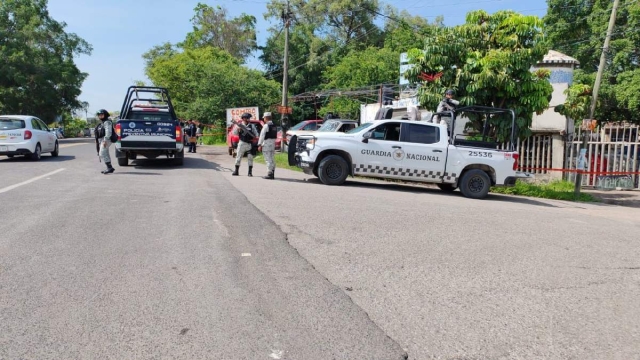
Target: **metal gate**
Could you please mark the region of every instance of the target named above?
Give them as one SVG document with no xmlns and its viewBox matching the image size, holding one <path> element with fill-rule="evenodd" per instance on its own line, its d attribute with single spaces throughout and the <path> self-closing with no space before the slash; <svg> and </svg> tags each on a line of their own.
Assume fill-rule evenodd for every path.
<svg viewBox="0 0 640 360">
<path fill-rule="evenodd" d="M 573 139 L 567 142 L 566 155 L 567 153 L 565 180 L 575 181 L 578 160 L 583 136 L 588 136 L 585 167 L 586 171 L 582 178 L 582 185 L 605 189 L 614 189 L 618 187 L 628 189 L 639 189 L 640 144 L 639 125 L 622 124 L 606 124 L 593 131 L 578 130 Z"/>
<path fill-rule="evenodd" d="M 548 174 L 552 166 L 553 155 L 552 150 L 552 135 L 548 134 L 535 134 L 523 140 L 518 139 L 516 145 L 516 150 L 520 154 L 518 170 L 534 174 Z M 506 143 L 498 148 L 507 149 L 509 143 Z"/>
</svg>

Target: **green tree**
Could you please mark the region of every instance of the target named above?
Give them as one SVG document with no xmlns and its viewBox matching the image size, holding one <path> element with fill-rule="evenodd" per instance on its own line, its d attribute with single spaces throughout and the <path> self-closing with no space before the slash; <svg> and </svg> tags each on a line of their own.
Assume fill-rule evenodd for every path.
<svg viewBox="0 0 640 360">
<path fill-rule="evenodd" d="M 428 20 L 418 15 L 414 16 L 405 10 L 400 12 L 388 5 L 386 11 L 388 15 L 385 21 L 384 30 L 384 47 L 399 52 L 404 52 L 412 48 L 422 48 L 426 37 L 433 35 L 435 29 L 443 26 L 443 17 L 437 17 L 433 23 L 429 23 Z"/>
<path fill-rule="evenodd" d="M 77 35 L 65 32 L 66 24 L 55 21 L 48 13 L 46 0 L 1 0 L 0 5 L 0 113 L 11 113 L 36 115 L 47 121 L 52 121 L 56 116 L 83 107 L 78 98 L 81 92 L 81 87 L 88 74 L 79 71 L 74 62 L 74 55 L 91 54 L 91 46 Z"/>
<path fill-rule="evenodd" d="M 330 67 L 325 71 L 324 76 L 326 83 L 324 87 L 327 89 L 341 89 L 356 88 L 392 82 L 396 81 L 399 77 L 399 52 L 394 51 L 386 48 L 379 49 L 374 47 L 370 47 L 362 51 L 353 50 L 338 63 L 334 66 Z"/>
<path fill-rule="evenodd" d="M 234 57 L 243 61 L 257 48 L 255 27 L 257 18 L 243 13 L 241 16 L 229 20 L 226 8 L 220 6 L 212 7 L 206 4 L 198 3 L 194 10 L 196 14 L 192 19 L 193 31 L 187 34 L 185 41 L 179 44 L 180 47 L 189 48 L 194 48 L 206 46 L 213 46 L 227 51 Z"/>
<path fill-rule="evenodd" d="M 342 119 L 359 119 L 361 102 L 355 99 L 347 97 L 341 96 L 332 97 L 326 105 L 321 108 L 318 112 L 319 115 L 323 117 L 329 113 L 332 113 Z"/>
<path fill-rule="evenodd" d="M 545 31 L 553 48 L 577 59 L 581 68 L 574 73 L 574 85 L 569 89 L 567 102 L 556 110 L 575 119 L 587 118 L 590 109 L 582 104 L 591 102 L 591 89 L 594 83 L 613 2 L 604 0 L 585 1 L 577 0 L 548 0 L 548 10 L 544 20 L 546 27 Z M 622 2 L 617 12 L 616 20 L 609 51 L 606 57 L 606 63 L 598 98 L 595 116 L 599 121 L 620 121 L 624 120 L 640 123 L 640 3 L 636 1 Z M 589 94 L 583 94 L 583 90 L 589 88 Z"/>
<path fill-rule="evenodd" d="M 262 110 L 280 102 L 280 86 L 277 82 L 266 80 L 259 71 L 247 69 L 241 65 L 239 60 L 224 50 L 208 46 L 159 56 L 154 59 L 146 69 L 147 77 L 157 86 L 161 86 L 169 89 L 176 111 L 180 117 L 191 118 L 207 123 L 213 123 L 217 120 L 224 121 L 226 114 L 226 108 L 245 106 L 259 106 Z"/>
<path fill-rule="evenodd" d="M 379 43 L 381 31 L 374 22 L 379 6 L 378 0 L 290 0 L 290 7 L 295 23 L 313 26 L 315 34 L 324 36 L 335 41 L 337 46 L 342 47 L 348 45 L 365 47 Z M 272 0 L 267 5 L 267 12 L 264 18 L 280 19 L 286 6 L 284 0 Z"/>
<path fill-rule="evenodd" d="M 526 16 L 510 11 L 500 11 L 490 15 L 484 11 L 474 11 L 467 14 L 466 23 L 455 27 L 437 29 L 434 36 L 426 38 L 424 50 L 416 49 L 410 50 L 409 57 L 416 66 L 407 72 L 408 78 L 415 82 L 420 82 L 419 101 L 424 108 L 435 110 L 448 87 L 456 90 L 456 98 L 464 105 L 477 105 L 511 109 L 515 111 L 518 130 L 521 137 L 529 136 L 533 113 L 540 113 L 548 108 L 552 90 L 548 80 L 549 71 L 540 70 L 532 73 L 530 69 L 547 54 L 548 48 L 543 37 L 541 20 L 533 16 Z M 504 116 L 497 116 L 491 120 L 491 132 L 500 140 L 507 140 L 511 130 L 511 118 Z M 432 81 L 422 81 L 419 77 L 422 73 L 442 76 Z M 481 130 L 481 119 L 471 116 L 472 126 L 477 130 Z"/>
</svg>

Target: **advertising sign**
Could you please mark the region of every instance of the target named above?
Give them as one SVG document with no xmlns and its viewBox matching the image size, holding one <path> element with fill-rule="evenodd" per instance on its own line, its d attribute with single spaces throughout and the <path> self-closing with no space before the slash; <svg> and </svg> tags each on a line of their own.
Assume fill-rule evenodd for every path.
<svg viewBox="0 0 640 360">
<path fill-rule="evenodd" d="M 230 108 L 226 109 L 227 115 L 227 126 L 231 126 L 233 120 L 239 122 L 241 119 L 241 115 L 245 113 L 250 113 L 252 116 L 251 120 L 258 120 L 260 115 L 258 107 L 243 107 L 239 108 Z"/>
</svg>

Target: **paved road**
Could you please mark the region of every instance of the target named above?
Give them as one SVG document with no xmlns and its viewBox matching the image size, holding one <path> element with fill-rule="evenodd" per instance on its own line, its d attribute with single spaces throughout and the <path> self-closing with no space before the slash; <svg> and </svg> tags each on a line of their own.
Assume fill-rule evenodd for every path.
<svg viewBox="0 0 640 360">
<path fill-rule="evenodd" d="M 331 283 L 289 244 L 285 233 L 228 181 L 229 173 L 196 155 L 187 158 L 184 167 L 179 168 L 142 160 L 127 168 L 116 167 L 116 174 L 103 176 L 92 143 L 81 141 L 64 141 L 59 158 L 44 157 L 41 162 L 0 158 L 0 359 L 32 358 L 43 359 L 90 358 L 275 359 L 402 359 L 406 352 L 392 339 L 339 287 Z"/>
<path fill-rule="evenodd" d="M 393 339 L 408 350 L 409 359 L 640 359 L 640 210 L 600 204 L 580 204 L 492 195 L 484 201 L 466 199 L 457 193 L 447 194 L 434 189 L 375 182 L 353 181 L 342 187 L 324 186 L 312 177 L 284 170 L 276 170 L 277 181 L 224 175 L 255 206 L 270 217 L 288 236 L 288 241 L 327 279 L 341 288 Z M 222 167 L 231 167 L 231 158 L 221 149 L 213 149 L 204 157 Z M 265 175 L 264 166 L 258 166 L 254 173 Z"/>
</svg>

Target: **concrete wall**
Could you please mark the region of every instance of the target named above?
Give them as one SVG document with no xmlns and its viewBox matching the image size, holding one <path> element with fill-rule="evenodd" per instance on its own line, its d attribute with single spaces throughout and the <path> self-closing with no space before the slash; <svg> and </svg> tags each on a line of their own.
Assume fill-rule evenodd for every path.
<svg viewBox="0 0 640 360">
<path fill-rule="evenodd" d="M 554 111 L 555 106 L 559 105 L 565 102 L 566 98 L 564 91 L 569 87 L 569 83 L 552 83 L 553 90 L 552 97 L 549 106 L 549 108 L 539 115 L 534 113 L 532 122 L 531 131 L 538 132 L 561 131 L 566 129 L 567 123 L 566 117 Z"/>
</svg>

